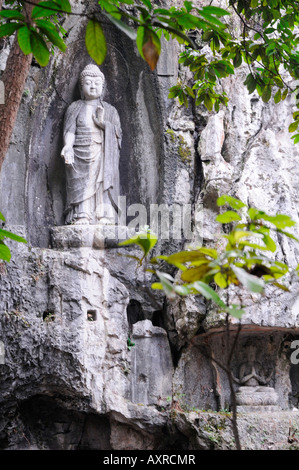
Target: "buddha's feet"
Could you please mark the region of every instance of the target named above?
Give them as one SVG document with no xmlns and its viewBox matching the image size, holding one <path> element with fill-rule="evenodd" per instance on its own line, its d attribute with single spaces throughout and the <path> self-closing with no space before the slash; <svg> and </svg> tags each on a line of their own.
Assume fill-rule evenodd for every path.
<svg viewBox="0 0 299 470">
<path fill-rule="evenodd" d="M 76 219 L 77 220 L 73 223 L 76 225 L 89 225 L 89 219 L 85 217 L 80 218 Z"/>
</svg>

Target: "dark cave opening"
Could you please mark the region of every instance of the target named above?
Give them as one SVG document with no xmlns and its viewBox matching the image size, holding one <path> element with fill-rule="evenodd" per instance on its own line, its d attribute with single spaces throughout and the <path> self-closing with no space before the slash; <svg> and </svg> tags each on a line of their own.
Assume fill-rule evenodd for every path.
<svg viewBox="0 0 299 470">
<path fill-rule="evenodd" d="M 55 397 L 40 395 L 36 395 L 18 404 L 18 421 L 22 424 L 17 428 L 23 431 L 19 433 L 19 442 L 15 441 L 12 448 L 34 450 L 110 450 L 110 423 L 107 417 L 68 408 L 63 406 L 63 401 L 67 407 L 71 400 L 66 397 L 63 399 Z M 8 440 L 8 436 L 3 435 L 2 444 L 2 448 L 7 448 Z"/>
</svg>

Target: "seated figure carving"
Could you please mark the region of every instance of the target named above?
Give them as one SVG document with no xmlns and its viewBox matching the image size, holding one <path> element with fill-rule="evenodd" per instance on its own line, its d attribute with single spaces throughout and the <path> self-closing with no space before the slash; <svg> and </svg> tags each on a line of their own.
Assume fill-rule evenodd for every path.
<svg viewBox="0 0 299 470">
<path fill-rule="evenodd" d="M 236 398 L 238 407 L 238 411 L 270 410 L 274 410 L 278 409 L 278 396 L 274 388 L 269 386 L 269 384 L 273 375 L 273 370 L 267 375 L 264 373 L 262 364 L 256 359 L 256 349 L 252 344 L 248 348 L 248 360 L 240 366 L 239 373 L 239 378 L 234 377 L 235 380 L 240 386 L 236 394 Z"/>
</svg>

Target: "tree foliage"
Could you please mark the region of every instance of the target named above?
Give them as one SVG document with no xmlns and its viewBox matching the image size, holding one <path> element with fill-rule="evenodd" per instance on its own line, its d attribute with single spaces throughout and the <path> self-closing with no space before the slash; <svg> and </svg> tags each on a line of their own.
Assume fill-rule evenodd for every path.
<svg viewBox="0 0 299 470">
<path fill-rule="evenodd" d="M 267 2 L 263 0 L 229 0 L 227 10 L 213 6 L 197 7 L 195 2 L 185 1 L 181 8 L 171 7 L 167 9 L 158 7 L 148 0 L 141 0 L 138 5 L 132 0 L 121 2 L 105 0 L 98 2 L 106 16 L 119 27 L 127 20 L 137 27 L 136 41 L 140 55 L 150 64 L 151 70 L 155 68 L 161 49 L 160 39 L 163 34 L 166 39 L 175 38 L 183 45 L 179 62 L 190 69 L 194 78 L 192 86 L 180 82 L 170 89 L 169 98 L 177 98 L 181 104 L 187 105 L 190 98 L 195 99 L 196 106 L 202 104 L 210 111 L 219 111 L 220 106 L 228 103 L 228 96 L 218 88 L 222 79 L 234 74 L 235 70 L 243 64 L 247 64 L 248 72 L 244 83 L 250 95 L 256 90 L 266 104 L 272 97 L 276 104 L 283 100 L 290 94 L 298 95 L 299 87 L 296 81 L 299 77 L 298 27 L 299 15 L 299 2 L 274 0 Z M 294 122 L 289 127 L 289 132 L 295 132 L 294 139 L 295 144 L 299 141 L 299 136 L 296 132 L 299 125 L 299 110 L 293 113 Z M 234 30 L 230 20 L 232 11 L 240 18 L 241 29 L 237 34 Z M 129 36 L 134 39 L 134 30 L 129 29 Z M 128 7 L 133 12 L 128 14 Z"/>
<path fill-rule="evenodd" d="M 85 39 L 86 48 L 91 58 L 100 66 L 107 55 L 107 45 L 102 22 L 103 17 L 134 41 L 140 54 L 152 71 L 156 68 L 161 51 L 161 38 L 177 40 L 181 45 L 180 64 L 192 71 L 193 81 L 186 83 L 180 81 L 170 89 L 169 97 L 178 99 L 180 104 L 188 105 L 190 99 L 212 111 L 219 112 L 220 106 L 227 105 L 228 98 L 220 86 L 222 80 L 234 74 L 236 69 L 245 64 L 248 70 L 244 82 L 249 94 L 256 91 L 266 104 L 272 99 L 277 104 L 291 94 L 299 95 L 299 61 L 298 42 L 299 2 L 284 0 L 228 0 L 227 10 L 213 5 L 198 6 L 196 1 L 185 0 L 182 6 L 161 7 L 150 0 L 99 0 L 88 17 Z M 247 207 L 243 202 L 230 196 L 224 195 L 218 199 L 219 208 L 227 205 L 228 209 L 217 216 L 217 222 L 231 228 L 224 236 L 225 245 L 222 250 L 205 246 L 151 259 L 152 266 L 150 270 L 157 278 L 151 287 L 162 290 L 170 300 L 178 295 L 202 295 L 217 306 L 219 311 L 240 319 L 246 310 L 242 304 L 230 304 L 224 301 L 222 293 L 231 287 L 245 289 L 254 294 L 262 294 L 268 284 L 283 290 L 289 289 L 281 280 L 289 273 L 289 267 L 275 258 L 276 248 L 275 235 L 281 235 L 298 241 L 289 230 L 296 223 L 284 214 L 269 215 L 260 209 Z M 32 54 L 41 66 L 46 66 L 55 47 L 63 53 L 66 49 L 65 37 L 67 33 L 60 24 L 64 16 L 73 14 L 69 0 L 52 0 L 42 1 L 30 8 L 30 16 L 24 9 L 24 4 L 31 4 L 30 0 L 8 0 L 0 13 L 0 38 L 16 34 L 20 49 L 26 55 Z M 128 255 L 136 260 L 139 266 L 148 258 L 156 244 L 158 238 L 148 229 L 123 242 L 120 246 L 137 245 L 142 251 L 142 257 Z M 4 242 L 6 238 L 25 243 L 24 239 L 0 228 L 0 259 L 10 261 L 10 250 Z M 295 143 L 299 143 L 299 99 L 297 109 L 293 114 L 293 121 L 289 127 Z M 162 268 L 163 262 L 176 269 L 179 275 L 174 278 Z M 239 26 L 234 28 L 232 12 L 239 18 Z M 6 221 L 1 213 L 0 220 Z M 232 395 L 234 391 L 230 382 Z"/>
<path fill-rule="evenodd" d="M 98 6 L 88 17 L 85 40 L 87 50 L 91 58 L 99 65 L 106 59 L 107 47 L 102 21 L 103 16 L 136 43 L 139 53 L 153 71 L 156 67 L 161 51 L 161 35 L 167 40 L 174 37 L 182 46 L 179 62 L 190 69 L 194 77 L 193 84 L 180 82 L 171 88 L 169 98 L 178 98 L 180 103 L 187 106 L 190 98 L 195 100 L 196 105 L 203 105 L 210 111 L 219 111 L 221 105 L 226 105 L 229 99 L 219 86 L 222 79 L 234 74 L 235 70 L 243 64 L 247 64 L 248 72 L 244 83 L 250 94 L 256 90 L 266 104 L 271 98 L 278 103 L 292 93 L 299 95 L 299 87 L 296 82 L 299 78 L 298 26 L 299 16 L 299 2 L 284 0 L 229 0 L 227 10 L 211 5 L 200 7 L 194 1 L 186 0 L 181 7 L 172 6 L 164 8 L 150 0 L 98 0 Z M 69 0 L 51 0 L 39 2 L 32 10 L 31 18 L 26 18 L 22 12 L 22 6 L 28 1 L 10 1 L 5 3 L 10 7 L 1 12 L 0 37 L 17 34 L 20 47 L 25 54 L 33 54 L 41 66 L 47 65 L 52 47 L 57 47 L 63 52 L 66 48 L 64 37 L 66 32 L 60 25 L 59 19 L 65 15 L 73 14 Z M 299 142 L 299 109 L 293 113 L 293 121 L 289 128 L 295 143 Z M 241 27 L 237 33 L 231 21 L 232 13 L 239 17 Z"/>
<path fill-rule="evenodd" d="M 246 310 L 246 306 L 241 303 L 244 289 L 255 296 L 263 294 L 267 286 L 271 285 L 284 291 L 289 291 L 288 287 L 281 282 L 290 272 L 289 266 L 285 263 L 277 260 L 275 236 L 283 236 L 295 241 L 299 241 L 290 231 L 295 226 L 295 222 L 288 216 L 284 214 L 269 215 L 262 210 L 248 206 L 240 200 L 228 195 L 223 195 L 216 200 L 219 208 L 227 207 L 215 217 L 219 223 L 226 226 L 226 232 L 222 236 L 224 243 L 218 244 L 223 248 L 209 247 L 200 247 L 185 250 L 167 255 L 159 255 L 150 259 L 151 254 L 158 240 L 148 227 L 142 230 L 131 238 L 119 244 L 120 247 L 133 245 L 142 250 L 142 257 L 130 256 L 138 261 L 138 266 L 145 262 L 144 268 L 156 277 L 156 281 L 152 284 L 152 288 L 161 290 L 170 301 L 179 296 L 200 295 L 210 302 L 217 308 L 219 313 L 225 315 L 227 356 L 225 362 L 216 361 L 219 366 L 226 372 L 231 393 L 232 427 L 237 449 L 241 451 L 241 445 L 237 421 L 237 406 L 231 362 L 239 334 L 241 330 L 241 319 Z M 239 320 L 238 330 L 231 345 L 230 338 L 230 316 Z M 225 295 L 230 288 L 234 289 L 235 296 Z M 173 275 L 169 274 L 169 269 L 165 270 L 165 264 L 173 269 Z M 235 297 L 240 299 L 238 303 L 234 303 L 230 299 Z M 197 345 L 204 355 L 206 350 Z M 299 274 L 299 264 L 294 273 Z M 210 356 L 211 361 L 215 361 L 215 357 Z M 147 268 L 149 261 L 151 266 Z"/>
<path fill-rule="evenodd" d="M 0 30 L 0 37 L 10 35 L 16 32 L 20 48 L 25 55 L 33 54 L 38 63 L 42 66 L 47 66 L 50 56 L 51 46 L 55 46 L 64 52 L 67 48 L 62 36 L 66 33 L 59 25 L 57 14 L 62 12 L 71 13 L 71 8 L 69 0 L 55 0 L 51 1 L 40 1 L 32 10 L 30 18 L 27 18 L 23 11 L 23 4 L 28 2 L 17 1 L 6 2 L 11 4 L 14 8 L 5 9 L 0 12 L 1 23 Z"/>
<path fill-rule="evenodd" d="M 222 236 L 225 243 L 224 249 L 217 249 L 213 247 L 201 247 L 190 250 L 185 250 L 168 255 L 160 255 L 152 258 L 150 271 L 156 275 L 157 281 L 152 284 L 152 288 L 162 290 L 170 300 L 177 296 L 200 295 L 213 302 L 218 307 L 219 311 L 240 319 L 245 312 L 244 305 L 228 304 L 222 298 L 220 294 L 230 287 L 245 289 L 254 294 L 262 294 L 267 286 L 271 285 L 284 291 L 288 291 L 288 287 L 280 282 L 290 272 L 287 264 L 276 259 L 275 255 L 277 248 L 274 236 L 281 235 L 294 240 L 299 241 L 289 230 L 296 224 L 289 216 L 283 214 L 269 215 L 260 209 L 249 207 L 240 200 L 224 194 L 216 200 L 219 207 L 228 206 L 228 209 L 218 215 L 216 219 L 219 223 L 230 227 L 229 233 Z M 157 241 L 157 237 L 148 228 L 128 240 L 119 244 L 119 246 L 136 245 L 143 249 L 143 258 L 134 257 L 140 262 L 149 256 Z M 179 272 L 179 276 L 174 277 L 161 269 L 161 263 L 166 263 L 174 268 Z"/>
<path fill-rule="evenodd" d="M 5 230 L 2 228 L 0 228 L 0 260 L 9 262 L 11 258 L 11 252 L 8 246 L 6 245 L 4 240 L 7 238 L 17 242 L 26 243 L 28 242 L 22 237 L 9 231 Z M 2 223 L 5 223 L 5 218 L 1 212 L 0 213 L 0 221 L 2 221 Z"/>
</svg>

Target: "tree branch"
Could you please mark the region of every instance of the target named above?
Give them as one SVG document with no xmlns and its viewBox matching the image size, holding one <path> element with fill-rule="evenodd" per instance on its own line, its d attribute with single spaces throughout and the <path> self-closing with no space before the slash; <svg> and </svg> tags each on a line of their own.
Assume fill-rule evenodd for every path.
<svg viewBox="0 0 299 470">
<path fill-rule="evenodd" d="M 5 70 L 1 78 L 4 85 L 5 93 L 5 104 L 0 105 L 0 172 L 7 152 L 14 127 L 23 92 L 25 84 L 29 71 L 32 59 L 32 54 L 25 56 L 21 50 L 18 43 L 17 36 L 15 37 L 12 48 L 8 57 Z M 39 1 L 37 0 L 33 0 L 30 5 L 24 5 L 24 16 L 30 16 L 34 5 Z"/>
</svg>

